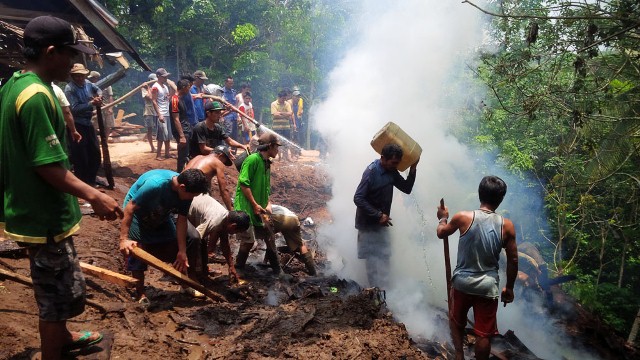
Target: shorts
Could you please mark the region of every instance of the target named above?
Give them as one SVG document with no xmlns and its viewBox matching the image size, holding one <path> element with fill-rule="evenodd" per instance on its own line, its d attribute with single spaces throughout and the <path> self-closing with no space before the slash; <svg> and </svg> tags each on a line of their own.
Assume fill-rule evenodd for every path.
<svg viewBox="0 0 640 360">
<path fill-rule="evenodd" d="M 28 249 L 30 261 L 31 276 L 33 283 L 34 294 L 39 310 L 39 318 L 43 321 L 51 322 L 64 321 L 79 315 L 84 311 L 86 290 L 85 280 L 81 270 L 72 238 L 69 237 L 55 244 L 52 239 L 46 244 L 29 245 Z"/>
<path fill-rule="evenodd" d="M 242 244 L 252 244 L 258 239 L 262 239 L 263 241 L 267 241 L 269 237 L 269 233 L 263 226 L 256 227 L 252 225 L 246 231 L 242 232 L 236 234 L 236 239 Z"/>
<path fill-rule="evenodd" d="M 281 232 L 289 249 L 292 251 L 296 251 L 300 249 L 303 244 L 300 227 L 300 223 L 298 218 L 294 216 L 287 216 L 278 214 L 271 216 L 274 232 Z"/>
<path fill-rule="evenodd" d="M 449 318 L 458 326 L 464 328 L 467 323 L 467 313 L 471 307 L 474 311 L 474 332 L 479 337 L 489 337 L 498 334 L 496 317 L 498 305 L 498 298 L 494 299 L 476 295 L 467 294 L 452 288 L 450 296 L 451 306 L 449 312 Z"/>
<path fill-rule="evenodd" d="M 153 115 L 144 115 L 143 118 L 145 128 L 150 129 L 155 129 L 157 125 L 156 126 L 157 120 L 157 116 Z"/>
<path fill-rule="evenodd" d="M 390 258 L 391 252 L 388 227 L 380 227 L 379 229 L 373 230 L 358 230 L 357 244 L 358 258 L 361 259 L 366 259 L 376 257 L 386 259 Z"/>
<path fill-rule="evenodd" d="M 157 132 L 156 136 L 158 141 L 165 141 L 167 142 L 171 140 L 172 136 L 171 123 L 171 119 L 170 115 L 166 115 L 168 116 L 163 116 L 163 119 L 164 123 L 160 122 L 158 117 L 156 122 L 157 126 Z"/>
</svg>

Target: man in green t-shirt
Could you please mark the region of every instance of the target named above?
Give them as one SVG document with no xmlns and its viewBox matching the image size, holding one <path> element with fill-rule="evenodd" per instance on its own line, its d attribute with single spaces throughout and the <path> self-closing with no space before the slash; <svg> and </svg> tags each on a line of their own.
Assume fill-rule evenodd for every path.
<svg viewBox="0 0 640 360">
<path fill-rule="evenodd" d="M 270 159 L 276 156 L 281 145 L 276 135 L 271 133 L 264 133 L 258 140 L 259 145 L 258 152 L 249 155 L 242 164 L 238 179 L 235 197 L 234 207 L 236 211 L 243 211 L 250 215 L 251 227 L 245 232 L 237 234 L 240 245 L 238 254 L 236 258 L 236 268 L 242 269 L 245 265 L 256 238 L 263 239 L 267 245 L 266 255 L 275 273 L 280 273 L 280 266 L 275 244 L 268 243 L 270 238 L 261 219 L 261 214 L 271 213 L 269 200 L 270 190 Z"/>
<path fill-rule="evenodd" d="M 113 220 L 122 215 L 122 211 L 114 199 L 82 182 L 69 171 L 69 162 L 66 152 L 65 123 L 60 105 L 50 85 L 53 80 L 65 81 L 77 52 L 94 53 L 93 49 L 77 43 L 73 29 L 67 21 L 50 16 L 41 16 L 30 21 L 25 28 L 23 53 L 26 60 L 26 70 L 14 74 L 0 90 L 0 185 L 4 206 L 0 208 L 0 224 L 6 237 L 28 248 L 34 292 L 39 309 L 39 330 L 41 341 L 42 359 L 59 359 L 63 352 L 92 345 L 103 339 L 99 332 L 69 332 L 65 321 L 82 313 L 85 305 L 85 284 L 71 235 L 78 231 L 81 215 L 76 196 L 87 200 L 101 219 Z"/>
</svg>

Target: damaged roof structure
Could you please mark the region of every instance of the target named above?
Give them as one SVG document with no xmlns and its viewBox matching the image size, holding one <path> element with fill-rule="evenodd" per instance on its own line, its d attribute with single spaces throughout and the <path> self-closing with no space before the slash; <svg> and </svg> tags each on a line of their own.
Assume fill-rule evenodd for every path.
<svg viewBox="0 0 640 360">
<path fill-rule="evenodd" d="M 115 28 L 118 24 L 117 19 L 104 7 L 94 0 L 0 0 L 0 78 L 7 78 L 15 70 L 24 66 L 24 60 L 21 52 L 22 46 L 22 32 L 28 21 L 36 17 L 44 15 L 51 15 L 67 20 L 75 27 L 80 39 L 84 39 L 85 44 L 96 47 L 101 55 L 116 52 L 125 52 L 140 66 L 145 70 L 151 71 L 133 47 Z M 102 57 L 97 57 L 90 59 L 102 65 Z"/>
</svg>

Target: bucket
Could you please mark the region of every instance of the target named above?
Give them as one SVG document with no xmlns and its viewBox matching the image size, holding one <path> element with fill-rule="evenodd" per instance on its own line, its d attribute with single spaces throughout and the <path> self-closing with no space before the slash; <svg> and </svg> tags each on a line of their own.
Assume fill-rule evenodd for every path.
<svg viewBox="0 0 640 360">
<path fill-rule="evenodd" d="M 392 122 L 389 122 L 376 133 L 371 141 L 371 145 L 376 152 L 380 154 L 384 146 L 391 143 L 399 145 L 403 151 L 403 156 L 398 168 L 399 171 L 404 171 L 417 161 L 420 157 L 423 149 L 405 132 L 396 124 Z"/>
<path fill-rule="evenodd" d="M 244 151 L 236 155 L 234 162 L 234 164 L 238 171 L 240 171 L 243 163 L 246 158 L 252 153 L 248 151 Z"/>
</svg>

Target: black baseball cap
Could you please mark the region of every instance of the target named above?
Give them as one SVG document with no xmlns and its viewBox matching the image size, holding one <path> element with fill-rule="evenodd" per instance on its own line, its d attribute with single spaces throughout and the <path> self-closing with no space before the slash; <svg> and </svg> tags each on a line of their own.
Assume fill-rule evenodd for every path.
<svg viewBox="0 0 640 360">
<path fill-rule="evenodd" d="M 28 47 L 39 48 L 50 46 L 66 46 L 83 53 L 88 54 L 97 54 L 96 50 L 84 45 L 78 43 L 75 31 L 72 27 L 70 23 L 62 19 L 48 15 L 34 18 L 25 26 L 23 37 L 24 46 Z"/>
<path fill-rule="evenodd" d="M 232 158 L 229 147 L 223 145 L 219 145 L 214 148 L 214 153 L 223 154 L 225 155 L 227 159 L 228 160 L 223 163 L 227 166 L 233 165 L 232 164 Z"/>
</svg>

